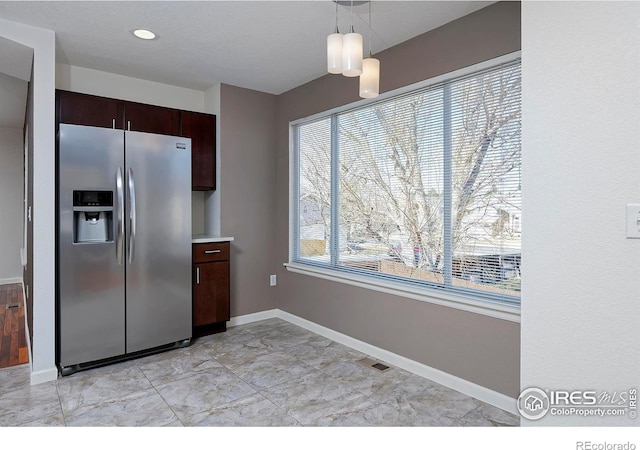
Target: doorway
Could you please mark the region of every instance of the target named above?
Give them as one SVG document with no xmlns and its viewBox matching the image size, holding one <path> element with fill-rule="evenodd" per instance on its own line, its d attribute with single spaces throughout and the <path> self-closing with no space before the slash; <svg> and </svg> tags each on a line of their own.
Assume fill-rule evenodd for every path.
<svg viewBox="0 0 640 450">
<path fill-rule="evenodd" d="M 0 286 L 0 369 L 29 362 L 25 325 L 25 306 L 21 284 L 5 284 Z"/>
<path fill-rule="evenodd" d="M 28 107 L 29 90 L 33 64 L 33 49 L 8 39 L 0 37 L 0 228 L 1 232 L 0 237 L 0 369 L 29 362 L 27 327 L 25 315 L 29 308 L 25 305 L 24 286 L 28 289 L 30 284 L 27 270 L 27 235 L 28 149 Z"/>
</svg>

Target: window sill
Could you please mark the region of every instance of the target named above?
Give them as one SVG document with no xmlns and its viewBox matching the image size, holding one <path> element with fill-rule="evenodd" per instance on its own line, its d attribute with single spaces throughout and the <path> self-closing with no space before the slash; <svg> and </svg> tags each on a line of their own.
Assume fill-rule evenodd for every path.
<svg viewBox="0 0 640 450">
<path fill-rule="evenodd" d="M 317 267 L 296 263 L 284 263 L 285 268 L 290 272 L 307 275 L 386 293 L 457 309 L 513 322 L 520 323 L 520 308 L 503 304 L 477 300 L 447 293 L 435 293 L 403 284 L 385 280 L 377 280 L 354 274 L 342 273 Z"/>
</svg>

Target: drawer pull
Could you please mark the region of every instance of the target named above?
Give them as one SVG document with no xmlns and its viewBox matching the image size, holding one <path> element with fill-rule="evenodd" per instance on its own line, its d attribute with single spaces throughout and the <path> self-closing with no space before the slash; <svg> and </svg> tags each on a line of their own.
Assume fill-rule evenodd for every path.
<svg viewBox="0 0 640 450">
<path fill-rule="evenodd" d="M 221 250 L 205 250 L 204 253 L 207 254 L 212 254 L 221 253 Z"/>
<path fill-rule="evenodd" d="M 200 270 L 198 266 L 196 269 L 196 284 L 199 285 L 200 283 Z"/>
</svg>

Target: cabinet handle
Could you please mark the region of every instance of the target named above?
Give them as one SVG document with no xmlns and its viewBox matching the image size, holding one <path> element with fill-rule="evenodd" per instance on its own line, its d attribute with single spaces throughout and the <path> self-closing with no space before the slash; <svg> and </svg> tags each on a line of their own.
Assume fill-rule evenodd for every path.
<svg viewBox="0 0 640 450">
<path fill-rule="evenodd" d="M 204 253 L 206 254 L 210 254 L 221 253 L 221 250 L 205 250 Z"/>
<path fill-rule="evenodd" d="M 196 284 L 199 285 L 200 283 L 200 271 L 199 267 L 196 267 Z"/>
<path fill-rule="evenodd" d="M 115 124 L 116 126 L 116 120 L 114 117 L 112 120 L 112 128 L 114 129 L 116 128 Z"/>
<path fill-rule="evenodd" d="M 130 131 L 131 131 L 130 126 L 130 121 L 127 121 L 127 130 Z"/>
</svg>

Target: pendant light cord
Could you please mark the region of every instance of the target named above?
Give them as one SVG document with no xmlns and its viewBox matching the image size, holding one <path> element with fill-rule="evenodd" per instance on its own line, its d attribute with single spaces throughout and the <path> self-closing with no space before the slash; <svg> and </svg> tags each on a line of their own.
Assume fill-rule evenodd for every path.
<svg viewBox="0 0 640 450">
<path fill-rule="evenodd" d="M 368 5 L 369 7 L 369 57 L 373 56 L 372 55 L 371 46 L 372 36 L 372 30 L 371 11 L 372 5 L 371 7 L 372 1 L 370 0 Z"/>
<path fill-rule="evenodd" d="M 335 33 L 339 33 L 338 24 L 338 9 L 339 3 L 338 5 L 338 0 L 334 0 L 336 4 L 335 17 L 336 26 L 335 27 Z"/>
<path fill-rule="evenodd" d="M 353 18 L 353 0 L 351 0 L 350 8 L 350 12 L 351 28 L 351 33 L 354 33 Z"/>
</svg>

